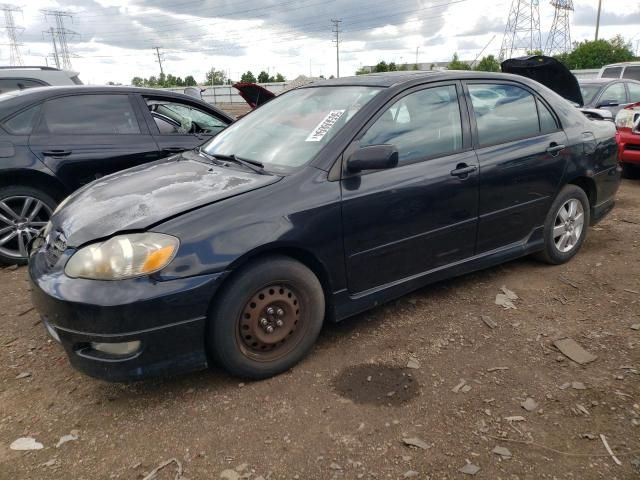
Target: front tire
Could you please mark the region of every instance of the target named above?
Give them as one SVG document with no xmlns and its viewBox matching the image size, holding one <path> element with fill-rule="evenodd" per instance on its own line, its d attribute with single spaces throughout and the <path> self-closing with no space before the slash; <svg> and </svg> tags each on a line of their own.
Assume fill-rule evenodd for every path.
<svg viewBox="0 0 640 480">
<path fill-rule="evenodd" d="M 560 192 L 554 201 L 547 215 L 544 227 L 544 249 L 539 256 L 545 262 L 556 265 L 568 262 L 579 250 L 584 242 L 590 222 L 590 207 L 588 198 L 584 190 L 575 185 L 566 185 Z"/>
<path fill-rule="evenodd" d="M 263 379 L 287 371 L 308 354 L 320 333 L 325 313 L 325 300 L 322 286 L 313 272 L 301 263 L 284 256 L 271 256 L 252 262 L 233 274 L 220 293 L 216 296 L 209 320 L 207 335 L 207 345 L 209 353 L 223 368 L 233 375 L 251 379 Z"/>
<path fill-rule="evenodd" d="M 0 263 L 7 264 L 27 264 L 28 257 L 26 249 L 28 244 L 48 222 L 57 205 L 56 201 L 48 194 L 35 188 L 24 186 L 9 186 L 0 188 Z"/>
</svg>

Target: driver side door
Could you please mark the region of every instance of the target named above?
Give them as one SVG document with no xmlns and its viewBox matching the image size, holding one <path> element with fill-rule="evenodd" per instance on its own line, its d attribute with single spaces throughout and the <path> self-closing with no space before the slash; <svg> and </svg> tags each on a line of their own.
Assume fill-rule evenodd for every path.
<svg viewBox="0 0 640 480">
<path fill-rule="evenodd" d="M 154 97 L 141 96 L 141 103 L 150 130 L 161 152 L 165 156 L 171 155 L 196 148 L 208 141 L 221 131 L 228 126 L 228 122 L 188 102 L 171 97 L 153 96 Z"/>
</svg>

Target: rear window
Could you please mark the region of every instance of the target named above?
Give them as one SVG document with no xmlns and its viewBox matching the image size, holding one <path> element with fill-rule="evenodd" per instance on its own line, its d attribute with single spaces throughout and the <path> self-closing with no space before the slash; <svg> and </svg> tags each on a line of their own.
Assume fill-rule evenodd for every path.
<svg viewBox="0 0 640 480">
<path fill-rule="evenodd" d="M 635 80 L 640 80 L 640 66 L 629 66 L 627 67 L 626 67 L 623 74 L 623 78 Z"/>
<path fill-rule="evenodd" d="M 601 77 L 604 78 L 619 78 L 622 72 L 622 67 L 612 67 L 608 68 L 605 68 L 603 72 Z"/>
<path fill-rule="evenodd" d="M 80 95 L 57 98 L 46 102 L 38 129 L 39 131 L 53 134 L 140 134 L 140 129 L 134 111 L 127 95 Z"/>
<path fill-rule="evenodd" d="M 580 88 L 583 99 L 585 106 L 592 102 L 597 94 L 601 90 L 601 85 L 595 84 L 580 84 Z"/>
</svg>

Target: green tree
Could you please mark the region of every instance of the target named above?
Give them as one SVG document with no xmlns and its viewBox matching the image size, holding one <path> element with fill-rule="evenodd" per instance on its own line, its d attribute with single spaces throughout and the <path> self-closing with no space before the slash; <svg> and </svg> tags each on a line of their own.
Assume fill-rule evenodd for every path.
<svg viewBox="0 0 640 480">
<path fill-rule="evenodd" d="M 275 78 L 275 82 L 285 82 L 286 80 L 286 79 L 281 73 L 277 73 L 276 77 Z"/>
<path fill-rule="evenodd" d="M 384 61 L 380 61 L 374 68 L 374 72 L 385 72 L 389 71 L 389 68 L 386 62 Z"/>
<path fill-rule="evenodd" d="M 184 82 L 184 86 L 197 86 L 197 83 L 195 79 L 192 75 L 188 75 L 187 77 L 186 75 Z"/>
<path fill-rule="evenodd" d="M 398 71 L 397 66 L 395 62 L 390 62 L 388 65 L 388 71 Z"/>
<path fill-rule="evenodd" d="M 245 72 L 247 73 L 242 74 L 241 79 L 240 81 L 244 83 L 256 83 L 256 79 L 252 72 L 250 71 Z"/>
<path fill-rule="evenodd" d="M 421 70 L 420 69 L 420 68 L 418 64 L 416 64 L 418 63 L 414 64 L 412 69 L 415 71 Z"/>
<path fill-rule="evenodd" d="M 138 87 L 142 87 L 144 85 L 145 81 L 143 78 L 136 76 L 137 77 L 133 77 L 131 81 L 131 85 Z"/>
<path fill-rule="evenodd" d="M 408 70 L 408 66 L 405 62 L 404 64 L 400 64 L 398 67 L 398 71 L 406 71 Z"/>
<path fill-rule="evenodd" d="M 370 73 L 370 72 L 369 68 L 363 66 L 359 68 L 358 68 L 355 73 L 357 75 L 364 75 Z"/>
<path fill-rule="evenodd" d="M 263 70 L 264 71 L 261 71 L 257 78 L 259 84 L 260 83 L 268 83 L 270 79 L 270 78 L 267 72 Z"/>
<path fill-rule="evenodd" d="M 157 83 L 159 87 L 165 87 L 166 85 L 166 74 L 162 73 L 161 73 L 158 78 L 158 79 Z"/>
<path fill-rule="evenodd" d="M 585 41 L 575 44 L 573 51 L 566 55 L 557 57 L 561 61 L 571 69 L 593 69 L 600 68 L 606 64 L 630 61 L 634 59 L 634 55 L 631 46 L 619 35 L 610 40 Z"/>
<path fill-rule="evenodd" d="M 458 55 L 457 53 L 454 53 L 452 60 L 448 65 L 447 68 L 449 70 L 470 70 L 470 66 L 466 63 L 459 60 Z"/>
<path fill-rule="evenodd" d="M 543 51 L 539 49 L 534 49 L 536 50 L 527 50 L 526 55 L 529 56 L 539 56 L 544 55 L 544 53 Z"/>
<path fill-rule="evenodd" d="M 213 67 L 206 73 L 205 82 L 206 85 L 223 85 L 226 77 L 224 71 L 217 70 Z"/>
<path fill-rule="evenodd" d="M 157 77 L 153 76 L 150 76 L 146 81 L 147 85 L 150 87 L 155 87 L 159 86 Z"/>
<path fill-rule="evenodd" d="M 183 79 L 181 77 L 177 77 L 175 81 L 175 85 L 179 87 L 181 87 L 185 86 Z"/>
<path fill-rule="evenodd" d="M 500 64 L 496 58 L 492 55 L 489 55 L 482 58 L 477 64 L 474 69 L 478 71 L 495 72 L 500 72 L 501 68 Z"/>
</svg>

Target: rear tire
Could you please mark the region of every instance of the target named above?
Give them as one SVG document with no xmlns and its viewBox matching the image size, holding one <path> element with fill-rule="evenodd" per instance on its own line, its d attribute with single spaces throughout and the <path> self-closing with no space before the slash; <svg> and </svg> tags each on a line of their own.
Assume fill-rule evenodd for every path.
<svg viewBox="0 0 640 480">
<path fill-rule="evenodd" d="M 562 189 L 554 201 L 546 217 L 544 228 L 544 250 L 537 255 L 541 260 L 554 265 L 566 263 L 579 251 L 587 235 L 587 229 L 590 223 L 590 205 L 586 193 L 578 186 L 569 184 Z"/>
<path fill-rule="evenodd" d="M 325 312 L 325 300 L 322 286 L 313 272 L 301 263 L 284 256 L 271 256 L 252 262 L 233 274 L 216 297 L 208 322 L 207 341 L 208 352 L 215 361 L 232 375 L 252 379 L 263 379 L 287 371 L 309 353 L 321 330 Z"/>
<path fill-rule="evenodd" d="M 27 263 L 28 258 L 26 250 L 27 244 L 45 226 L 56 207 L 58 202 L 47 193 L 41 190 L 26 186 L 9 186 L 0 188 L 0 263 L 13 265 L 14 264 L 22 265 Z"/>
</svg>

